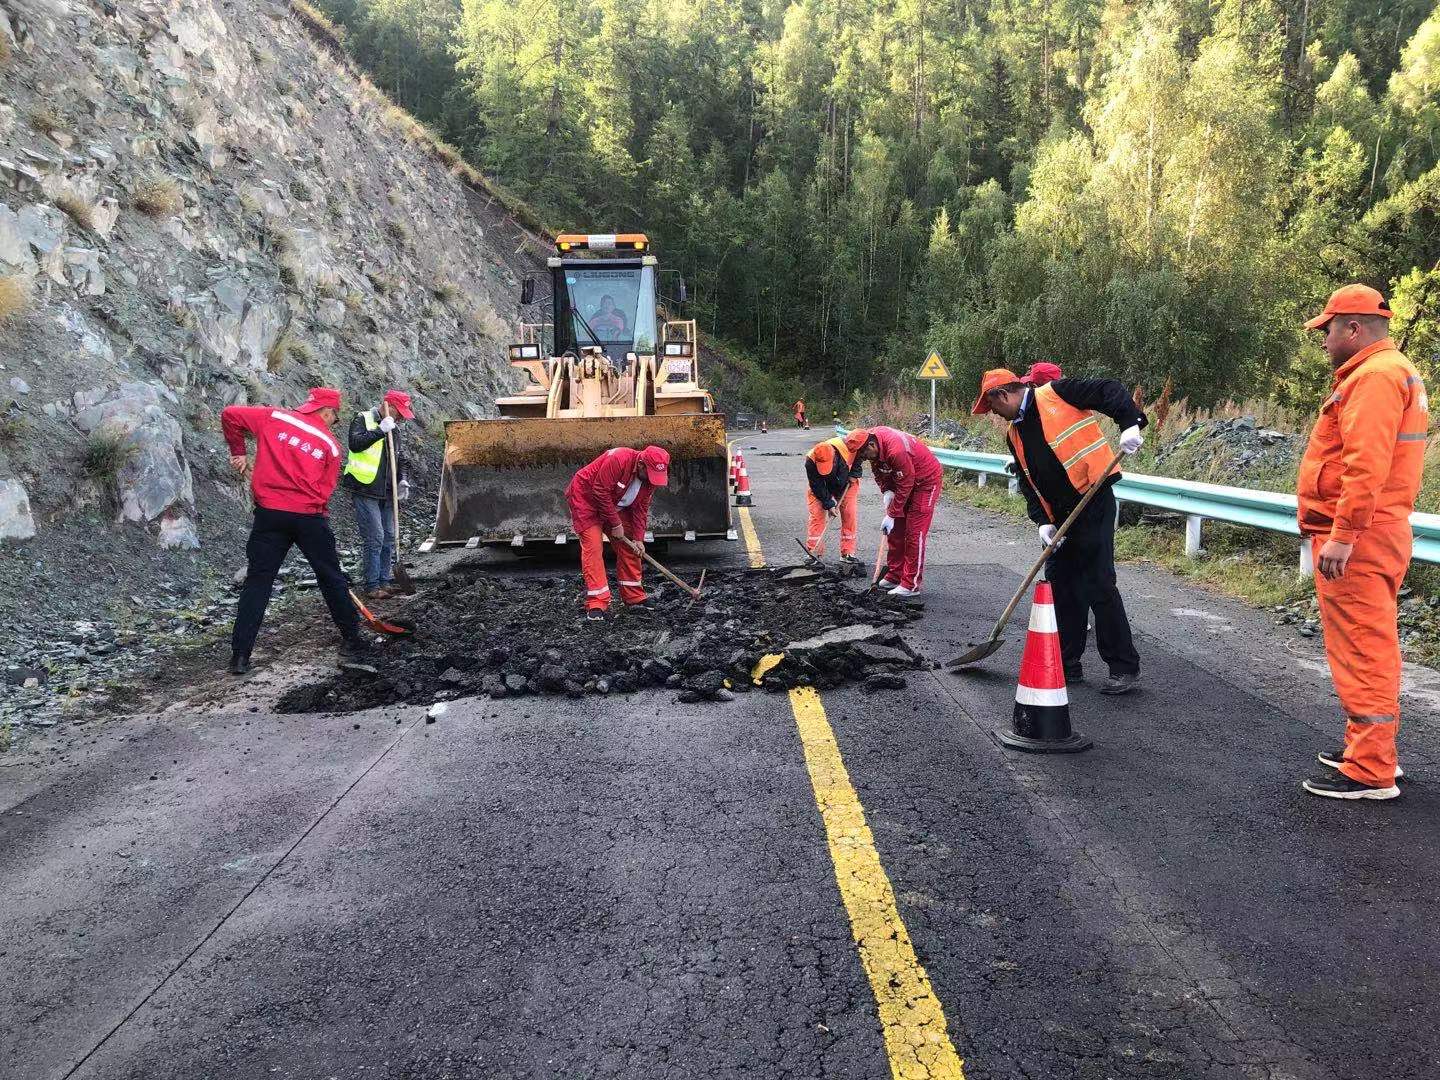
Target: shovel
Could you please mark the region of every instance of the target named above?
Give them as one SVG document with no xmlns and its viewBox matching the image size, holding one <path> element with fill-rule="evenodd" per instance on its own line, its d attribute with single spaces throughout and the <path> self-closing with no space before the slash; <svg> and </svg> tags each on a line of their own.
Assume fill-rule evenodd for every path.
<svg viewBox="0 0 1440 1080">
<path fill-rule="evenodd" d="M 414 634 L 414 626 L 407 621 L 395 622 L 383 620 L 370 611 L 352 588 L 349 594 L 359 613 L 362 620 L 368 628 L 377 633 L 392 637 L 406 637 Z"/>
<path fill-rule="evenodd" d="M 403 566 L 400 557 L 400 526 L 398 488 L 398 481 L 396 465 L 396 456 L 392 433 L 385 436 L 389 461 L 390 484 L 392 495 L 392 509 L 395 535 L 394 562 L 392 574 L 397 591 L 403 595 L 414 595 L 417 591 L 415 583 Z"/>
<path fill-rule="evenodd" d="M 961 668 L 975 664 L 996 652 L 1005 642 L 1000 635 L 1023 596 L 1050 556 L 1058 547 L 1074 522 L 1113 472 L 1123 456 L 1123 452 L 1116 452 L 1101 478 L 1091 486 L 1079 503 L 1061 525 L 1051 542 L 1044 550 L 1025 578 L 1005 609 L 993 630 L 990 638 L 979 643 L 971 642 L 968 651 L 947 662 L 947 668 Z"/>
<path fill-rule="evenodd" d="M 824 569 L 824 564 L 822 559 L 808 549 L 803 541 L 796 537 L 795 541 L 801 548 L 811 568 L 818 569 Z"/>
<path fill-rule="evenodd" d="M 882 532 L 881 541 L 877 549 L 876 559 L 871 582 L 866 591 L 873 592 L 878 586 L 881 576 L 882 567 L 887 548 L 887 539 Z"/>
</svg>

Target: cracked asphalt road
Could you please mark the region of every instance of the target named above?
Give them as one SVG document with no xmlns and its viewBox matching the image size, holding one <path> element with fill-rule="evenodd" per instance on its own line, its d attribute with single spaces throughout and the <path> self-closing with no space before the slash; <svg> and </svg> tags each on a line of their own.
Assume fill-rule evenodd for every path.
<svg viewBox="0 0 1440 1080">
<path fill-rule="evenodd" d="M 417 706 L 338 716 L 275 716 L 265 705 L 310 670 L 272 670 L 223 705 L 174 704 L 152 717 L 89 727 L 61 752 L 33 750 L 0 765 L 0 1076 L 118 1078 L 887 1077 L 891 1072 L 873 993 L 858 957 L 788 698 L 752 693 L 724 706 L 675 704 L 672 692 L 606 699 L 459 701 L 433 726 Z M 919 673 L 902 693 L 825 692 L 823 705 L 904 923 L 970 1078 L 1427 1079 L 1440 1075 L 1440 873 L 1436 673 L 1407 673 L 1404 798 L 1388 804 L 1339 805 L 1303 796 L 1297 784 L 1340 731 L 1317 645 L 1273 628 L 1265 616 L 1151 570 L 1123 568 L 1121 578 L 1143 656 L 1145 691 L 1117 701 L 1074 686 L 1071 714 L 1097 747 L 1084 755 L 1036 758 L 999 749 L 990 732 L 1008 721 L 1022 632 L 974 676 Z M 942 659 L 990 624 L 1035 552 L 1030 528 L 949 504 L 938 512 L 926 581 L 927 617 L 906 632 L 916 646 Z M 819 430 L 741 437 L 756 497 L 752 520 L 767 557 L 788 564 L 804 524 L 802 455 Z M 743 543 L 672 552 L 679 567 L 748 563 Z M 865 481 L 861 557 L 871 556 L 876 493 Z"/>
</svg>

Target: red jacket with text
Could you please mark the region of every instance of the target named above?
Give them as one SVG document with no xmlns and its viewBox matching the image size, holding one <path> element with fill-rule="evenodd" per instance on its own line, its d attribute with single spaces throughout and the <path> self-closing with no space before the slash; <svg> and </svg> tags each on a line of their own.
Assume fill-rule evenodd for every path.
<svg viewBox="0 0 1440 1080">
<path fill-rule="evenodd" d="M 222 433 L 232 457 L 246 454 L 245 433 L 255 436 L 256 454 L 250 487 L 256 503 L 264 509 L 314 515 L 328 513 L 328 503 L 338 482 L 342 465 L 340 445 L 318 415 L 264 406 L 229 406 L 221 411 Z"/>
<path fill-rule="evenodd" d="M 881 492 L 894 491 L 895 495 L 888 512 L 890 517 L 898 519 L 904 516 L 912 492 L 917 488 L 927 490 L 939 484 L 942 476 L 942 467 L 928 446 L 914 436 L 890 427 L 879 426 L 868 429 L 877 439 L 879 455 L 872 465 L 872 472 Z"/>
<path fill-rule="evenodd" d="M 645 480 L 645 469 L 637 463 L 641 452 L 625 446 L 608 450 L 577 471 L 566 490 L 566 496 L 571 508 L 572 522 L 577 531 L 599 524 L 607 534 L 623 528 L 627 536 L 637 540 L 643 538 L 654 487 Z M 630 506 L 621 508 L 618 503 L 638 473 L 640 481 L 637 492 Z M 621 517 L 622 511 L 631 519 L 628 527 L 624 527 Z"/>
</svg>

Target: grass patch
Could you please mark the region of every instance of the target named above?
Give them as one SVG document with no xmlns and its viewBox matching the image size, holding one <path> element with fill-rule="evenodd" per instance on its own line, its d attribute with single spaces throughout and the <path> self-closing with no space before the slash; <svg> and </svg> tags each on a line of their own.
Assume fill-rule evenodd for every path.
<svg viewBox="0 0 1440 1080">
<path fill-rule="evenodd" d="M 1181 577 L 1264 608 L 1291 603 L 1314 596 L 1313 581 L 1300 576 L 1298 568 L 1299 538 L 1213 522 L 1206 522 L 1205 554 L 1194 560 L 1184 554 L 1183 526 L 1141 525 L 1121 528 L 1116 535 L 1117 560 L 1161 566 Z"/>
<path fill-rule="evenodd" d="M 0 444 L 15 443 L 27 436 L 30 430 L 30 423 L 26 417 L 17 413 L 7 412 L 0 416 Z"/>
<path fill-rule="evenodd" d="M 411 236 L 408 226 L 400 220 L 391 218 L 385 222 L 385 230 L 392 239 L 403 246 L 408 244 Z"/>
<path fill-rule="evenodd" d="M 432 288 L 432 292 L 436 299 L 445 304 L 453 304 L 461 297 L 460 289 L 455 283 L 447 280 L 436 281 Z"/>
<path fill-rule="evenodd" d="M 127 435 L 104 431 L 98 431 L 90 435 L 82 452 L 81 465 L 86 475 L 96 482 L 107 487 L 115 483 L 119 472 L 134 455 L 136 449 Z"/>
<path fill-rule="evenodd" d="M 155 219 L 169 218 L 179 214 L 184 208 L 184 201 L 179 184 L 171 177 L 160 175 L 152 175 L 143 178 L 137 182 L 132 192 L 131 204 L 138 212 Z"/>
<path fill-rule="evenodd" d="M 276 372 L 292 361 L 307 365 L 315 359 L 314 349 L 287 329 L 276 340 L 267 352 L 267 370 L 272 373 Z"/>
<path fill-rule="evenodd" d="M 79 226 L 88 231 L 94 231 L 96 223 L 96 209 L 94 205 L 76 192 L 64 192 L 55 199 L 55 205 L 74 221 Z"/>
<path fill-rule="evenodd" d="M 30 278 L 23 274 L 0 276 L 0 324 L 4 324 L 28 309 L 33 296 L 33 284 Z"/>
<path fill-rule="evenodd" d="M 56 109 L 48 105 L 42 105 L 31 109 L 27 117 L 28 123 L 33 130 L 48 136 L 62 130 L 65 125 L 64 119 Z"/>
</svg>

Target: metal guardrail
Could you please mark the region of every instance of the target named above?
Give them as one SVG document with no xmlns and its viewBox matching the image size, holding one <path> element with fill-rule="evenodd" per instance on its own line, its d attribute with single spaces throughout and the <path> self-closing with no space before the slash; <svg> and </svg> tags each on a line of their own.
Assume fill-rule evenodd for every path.
<svg viewBox="0 0 1440 1080">
<path fill-rule="evenodd" d="M 1186 554 L 1194 558 L 1200 555 L 1203 521 L 1214 520 L 1299 536 L 1295 495 L 1125 472 L 1114 488 L 1117 500 L 1186 514 Z M 946 467 L 977 474 L 982 487 L 990 475 L 1007 478 L 1012 493 L 1018 493 L 1018 481 L 1011 473 L 1012 460 L 1009 454 L 986 453 L 931 446 L 938 460 Z M 1410 517 L 1414 538 L 1413 560 L 1440 565 L 1440 514 L 1414 513 Z M 1300 544 L 1300 571 L 1307 575 L 1313 573 L 1308 542 Z M 836 427 L 837 433 L 844 435 L 845 428 Z"/>
</svg>

